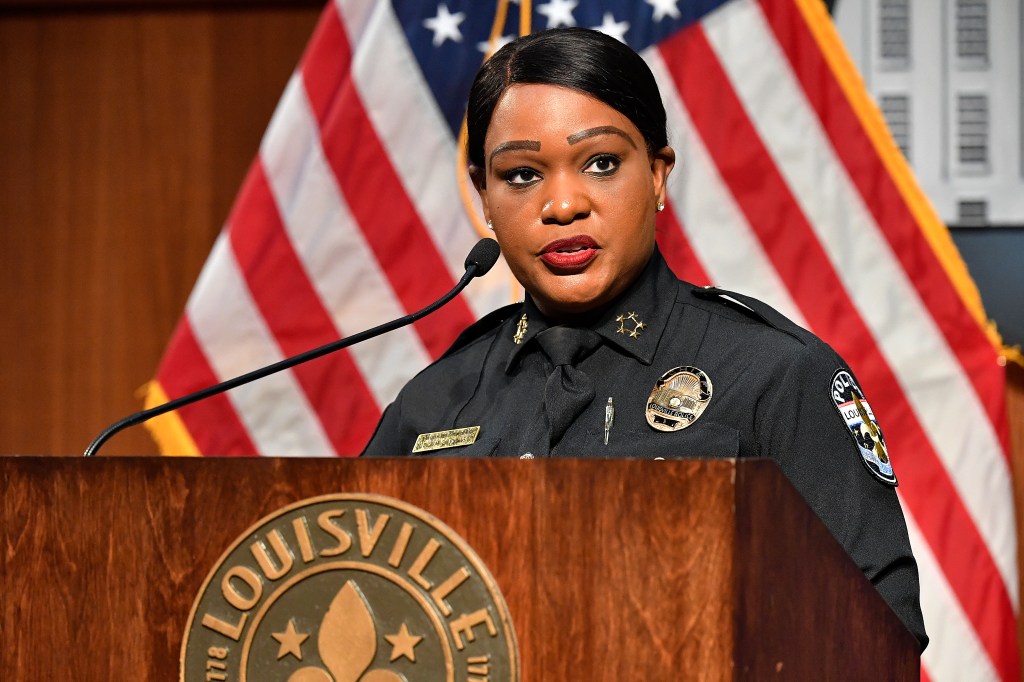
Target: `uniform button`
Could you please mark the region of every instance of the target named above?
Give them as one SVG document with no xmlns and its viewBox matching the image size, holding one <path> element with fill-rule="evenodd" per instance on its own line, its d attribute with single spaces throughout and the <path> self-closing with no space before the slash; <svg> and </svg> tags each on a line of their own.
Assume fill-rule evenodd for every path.
<svg viewBox="0 0 1024 682">
<path fill-rule="evenodd" d="M 534 459 L 534 455 L 528 452 L 521 455 L 519 459 L 528 460 Z"/>
</svg>

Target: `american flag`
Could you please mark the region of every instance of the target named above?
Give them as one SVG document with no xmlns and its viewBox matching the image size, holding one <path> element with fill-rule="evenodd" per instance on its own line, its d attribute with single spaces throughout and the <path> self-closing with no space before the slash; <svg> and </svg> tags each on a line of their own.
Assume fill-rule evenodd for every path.
<svg viewBox="0 0 1024 682">
<path fill-rule="evenodd" d="M 828 341 L 853 367 L 883 425 L 901 485 L 898 489 L 922 575 L 922 605 L 931 643 L 924 656 L 924 677 L 936 680 L 1019 680 L 1016 623 L 1019 588 L 1000 345 L 952 241 L 897 150 L 819 0 L 683 0 L 417 1 L 337 0 L 329 4 L 280 102 L 222 233 L 214 247 L 149 390 L 148 406 L 414 311 L 446 292 L 461 275 L 463 259 L 481 232 L 480 217 L 466 182 L 459 140 L 470 82 L 486 54 L 521 33 L 559 26 L 592 26 L 627 42 L 646 58 L 661 85 L 679 163 L 671 179 L 669 208 L 659 216 L 658 241 L 677 275 L 697 284 L 710 283 L 760 297 Z M 440 312 L 405 329 L 162 417 L 152 427 L 165 453 L 232 455 L 355 455 L 367 441 L 383 408 L 409 378 L 442 353 L 458 332 L 483 314 L 522 295 L 507 269 L 501 264 Z"/>
</svg>

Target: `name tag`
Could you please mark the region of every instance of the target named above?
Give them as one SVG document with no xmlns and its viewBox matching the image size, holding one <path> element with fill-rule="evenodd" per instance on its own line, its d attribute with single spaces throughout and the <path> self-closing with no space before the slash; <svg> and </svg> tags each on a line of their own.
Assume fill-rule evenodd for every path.
<svg viewBox="0 0 1024 682">
<path fill-rule="evenodd" d="M 474 426 L 457 429 L 420 434 L 415 443 L 411 453 L 417 453 L 467 445 L 474 443 L 480 430 L 480 426 Z"/>
</svg>

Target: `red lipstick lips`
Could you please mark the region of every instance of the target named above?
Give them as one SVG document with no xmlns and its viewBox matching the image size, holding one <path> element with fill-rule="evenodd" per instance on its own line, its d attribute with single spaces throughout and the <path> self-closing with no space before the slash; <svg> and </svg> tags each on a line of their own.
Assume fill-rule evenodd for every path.
<svg viewBox="0 0 1024 682">
<path fill-rule="evenodd" d="M 560 271 L 569 272 L 581 271 L 597 256 L 599 248 L 595 240 L 588 235 L 575 235 L 570 237 L 553 241 L 542 248 L 540 258 L 553 268 Z"/>
</svg>

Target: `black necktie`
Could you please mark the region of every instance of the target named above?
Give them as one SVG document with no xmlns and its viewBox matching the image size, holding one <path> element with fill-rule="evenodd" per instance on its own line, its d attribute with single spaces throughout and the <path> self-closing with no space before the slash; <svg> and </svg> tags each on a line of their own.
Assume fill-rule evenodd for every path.
<svg viewBox="0 0 1024 682">
<path fill-rule="evenodd" d="M 539 333 L 536 338 L 542 349 L 555 366 L 546 382 L 544 401 L 549 426 L 550 444 L 552 448 L 560 440 L 570 425 L 595 397 L 593 383 L 586 374 L 574 366 L 593 352 L 601 343 L 601 337 L 593 330 L 559 326 L 555 326 Z"/>
</svg>

